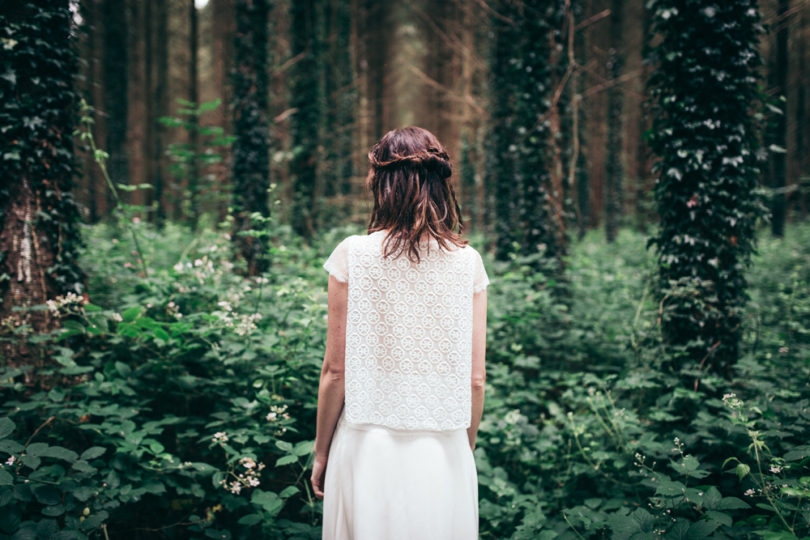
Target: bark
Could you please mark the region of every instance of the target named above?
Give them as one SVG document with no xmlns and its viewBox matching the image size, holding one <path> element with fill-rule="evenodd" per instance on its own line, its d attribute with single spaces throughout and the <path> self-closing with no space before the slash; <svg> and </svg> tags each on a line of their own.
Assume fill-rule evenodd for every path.
<svg viewBox="0 0 810 540">
<path fill-rule="evenodd" d="M 615 241 L 622 212 L 622 177 L 623 173 L 622 160 L 622 90 L 618 83 L 622 70 L 623 57 L 619 50 L 620 42 L 622 38 L 621 17 L 621 0 L 612 0 L 611 6 L 610 27 L 611 47 L 608 53 L 608 61 L 606 70 L 613 84 L 609 87 L 607 100 L 608 114 L 606 160 L 606 186 L 605 223 L 606 241 L 610 243 Z"/>
<path fill-rule="evenodd" d="M 782 110 L 782 114 L 776 114 L 772 120 L 770 138 L 771 148 L 769 168 L 769 185 L 774 191 L 771 203 L 771 217 L 772 234 L 777 237 L 782 237 L 784 233 L 786 216 L 786 128 L 787 102 L 780 99 L 779 106 Z M 779 0 L 778 5 L 776 41 L 774 55 L 775 61 L 772 67 L 772 91 L 779 97 L 787 97 L 788 93 L 787 84 L 788 62 L 787 52 L 788 42 L 788 22 L 785 18 L 790 8 L 789 0 Z"/>
<path fill-rule="evenodd" d="M 196 157 L 199 151 L 198 115 L 194 115 L 189 118 L 191 125 L 189 136 L 190 149 L 192 154 L 189 166 L 188 185 L 189 202 L 188 209 L 188 217 L 189 223 L 193 229 L 197 228 L 200 212 L 198 197 L 199 187 L 199 164 Z M 189 26 L 189 71 L 188 100 L 193 103 L 195 107 L 199 107 L 198 70 L 198 15 L 194 0 L 188 0 Z"/>
</svg>

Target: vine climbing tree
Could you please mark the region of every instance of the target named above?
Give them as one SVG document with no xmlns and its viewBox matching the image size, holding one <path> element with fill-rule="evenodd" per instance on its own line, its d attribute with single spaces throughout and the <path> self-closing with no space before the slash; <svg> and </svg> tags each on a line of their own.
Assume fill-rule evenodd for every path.
<svg viewBox="0 0 810 540">
<path fill-rule="evenodd" d="M 267 218 L 269 214 L 268 198 L 269 176 L 269 134 L 267 117 L 268 99 L 268 0 L 239 0 L 236 5 L 237 30 L 234 43 L 236 64 L 232 74 L 235 141 L 233 148 L 233 187 L 235 222 L 234 239 L 239 250 L 247 262 L 249 274 L 255 275 L 267 269 L 269 263 L 259 235 L 243 233 L 255 226 L 252 216 L 256 213 Z"/>
<path fill-rule="evenodd" d="M 658 252 L 662 330 L 678 367 L 696 381 L 703 370 L 726 375 L 738 356 L 742 310 L 746 299 L 745 267 L 754 248 L 754 226 L 764 209 L 756 191 L 761 162 L 758 111 L 762 101 L 756 68 L 761 62 L 757 46 L 763 29 L 755 0 L 716 3 L 708 0 L 654 0 L 650 5 L 653 27 L 662 40 L 648 52 L 655 67 L 648 84 L 654 101 L 654 122 L 649 145 L 657 156 L 655 196 L 661 221 L 658 231 L 651 240 Z"/>
<path fill-rule="evenodd" d="M 43 333 L 58 323 L 47 311 L 17 312 L 12 308 L 43 304 L 61 295 L 66 302 L 76 302 L 85 290 L 83 273 L 78 264 L 79 249 L 82 245 L 79 227 L 80 213 L 71 191 L 75 173 L 73 135 L 78 97 L 75 87 L 77 56 L 69 1 L 37 0 L 16 4 L 0 11 L 0 70 L 0 123 L 3 135 L 0 144 L 3 173 L 0 180 L 0 319 L 15 326 L 26 324 Z M 23 351 L 2 350 L 0 355 L 20 363 L 35 362 Z"/>
<path fill-rule="evenodd" d="M 518 252 L 525 255 L 544 254 L 544 264 L 555 262 L 555 273 L 562 273 L 567 240 L 563 208 L 562 159 L 557 138 L 561 136 L 559 95 L 563 92 L 554 82 L 564 84 L 561 75 L 565 70 L 562 32 L 565 10 L 563 3 L 549 0 L 521 2 L 506 0 L 499 4 L 492 23 L 495 29 L 494 45 L 491 57 L 493 123 L 487 173 L 494 188 L 494 220 L 497 239 L 497 256 L 503 260 L 518 246 Z"/>
</svg>

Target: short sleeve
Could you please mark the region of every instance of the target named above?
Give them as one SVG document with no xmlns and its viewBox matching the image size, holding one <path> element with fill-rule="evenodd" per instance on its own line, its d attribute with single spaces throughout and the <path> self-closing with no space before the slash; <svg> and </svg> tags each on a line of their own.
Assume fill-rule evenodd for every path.
<svg viewBox="0 0 810 540">
<path fill-rule="evenodd" d="M 324 268 L 339 281 L 344 282 L 348 281 L 348 243 L 349 238 L 346 238 L 336 246 L 323 265 Z"/>
<path fill-rule="evenodd" d="M 482 259 L 477 250 L 474 250 L 474 261 L 475 269 L 473 287 L 474 294 L 487 288 L 489 281 Z"/>
</svg>

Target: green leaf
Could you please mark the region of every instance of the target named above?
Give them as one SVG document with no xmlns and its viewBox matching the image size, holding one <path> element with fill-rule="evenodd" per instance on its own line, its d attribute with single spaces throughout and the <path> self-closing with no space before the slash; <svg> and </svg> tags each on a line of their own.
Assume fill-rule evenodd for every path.
<svg viewBox="0 0 810 540">
<path fill-rule="evenodd" d="M 160 339 L 165 342 L 168 342 L 170 338 L 169 334 L 163 329 L 164 328 L 157 327 L 155 328 L 154 328 L 153 332 L 156 338 Z"/>
<path fill-rule="evenodd" d="M 0 469 L 0 486 L 13 485 L 13 477 L 10 473 L 3 469 Z"/>
<path fill-rule="evenodd" d="M 295 455 L 300 456 L 308 455 L 312 452 L 314 445 L 314 441 L 302 441 L 295 445 L 294 452 Z"/>
<path fill-rule="evenodd" d="M 260 506 L 271 516 L 275 516 L 285 503 L 276 493 L 267 491 L 256 490 L 252 493 L 251 502 Z"/>
<path fill-rule="evenodd" d="M 132 371 L 130 367 L 126 364 L 117 360 L 114 365 L 116 370 L 122 377 L 126 377 L 130 375 Z"/>
<path fill-rule="evenodd" d="M 249 514 L 244 516 L 238 520 L 238 524 L 243 525 L 252 526 L 257 524 L 261 522 L 262 518 L 261 514 L 255 513 Z"/>
<path fill-rule="evenodd" d="M 141 310 L 141 306 L 134 306 L 124 311 L 121 315 L 124 322 L 130 322 L 134 321 L 136 317 L 137 317 Z"/>
<path fill-rule="evenodd" d="M 4 439 L 14 431 L 15 425 L 13 421 L 7 417 L 2 417 L 0 420 L 0 439 Z"/>
<path fill-rule="evenodd" d="M 691 524 L 688 533 L 688 538 L 697 540 L 709 537 L 714 530 L 718 528 L 721 524 L 719 521 L 699 521 Z"/>
<path fill-rule="evenodd" d="M 728 510 L 743 509 L 750 508 L 750 505 L 738 498 L 734 497 L 724 497 L 717 506 L 717 510 Z"/>
<path fill-rule="evenodd" d="M 94 459 L 101 456 L 106 452 L 106 448 L 97 446 L 86 449 L 81 455 L 81 459 L 87 461 Z"/>
<path fill-rule="evenodd" d="M 66 448 L 58 446 L 51 446 L 46 449 L 40 454 L 43 457 L 49 457 L 66 461 L 71 462 L 75 462 L 79 455 L 75 452 Z"/>
<path fill-rule="evenodd" d="M 299 492 L 300 490 L 295 486 L 292 485 L 287 487 L 279 493 L 279 497 L 283 499 L 289 498 L 291 496 Z"/>
<path fill-rule="evenodd" d="M 93 474 L 98 470 L 85 461 L 79 460 L 72 464 L 71 468 L 81 473 Z"/>
<path fill-rule="evenodd" d="M 732 518 L 727 514 L 712 510 L 706 511 L 706 517 L 710 519 L 718 522 L 726 526 L 732 526 Z"/>
<path fill-rule="evenodd" d="M 285 455 L 287 456 L 283 456 L 277 460 L 275 465 L 278 467 L 279 466 L 287 465 L 298 461 L 298 457 L 295 455 Z"/>
<path fill-rule="evenodd" d="M 740 481 L 748 475 L 750 471 L 750 466 L 746 464 L 740 463 L 739 463 L 736 468 L 736 472 L 737 476 Z"/>
<path fill-rule="evenodd" d="M 280 449 L 285 452 L 291 453 L 293 450 L 293 445 L 287 441 L 277 440 L 276 442 L 276 446 Z"/>
<path fill-rule="evenodd" d="M 36 442 L 28 445 L 25 451 L 27 455 L 32 456 L 40 456 L 48 449 L 48 445 L 43 442 Z"/>
<path fill-rule="evenodd" d="M 16 441 L 9 439 L 0 440 L 0 451 L 9 454 L 19 454 L 24 450 L 24 446 Z"/>
</svg>

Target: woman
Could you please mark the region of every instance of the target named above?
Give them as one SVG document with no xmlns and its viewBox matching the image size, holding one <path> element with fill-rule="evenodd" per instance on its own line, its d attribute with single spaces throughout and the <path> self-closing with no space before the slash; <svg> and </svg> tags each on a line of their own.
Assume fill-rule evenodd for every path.
<svg viewBox="0 0 810 540">
<path fill-rule="evenodd" d="M 324 499 L 323 538 L 330 540 L 441 539 L 466 540 L 478 538 L 477 474 L 472 453 L 483 408 L 485 373 L 486 290 L 489 281 L 479 253 L 461 238 L 463 225 L 451 180 L 449 157 L 433 133 L 414 126 L 388 132 L 369 152 L 371 167 L 367 182 L 375 200 L 367 234 L 347 237 L 334 250 L 323 266 L 329 271 L 327 341 L 318 397 L 317 422 L 311 483 L 316 496 Z"/>
</svg>

